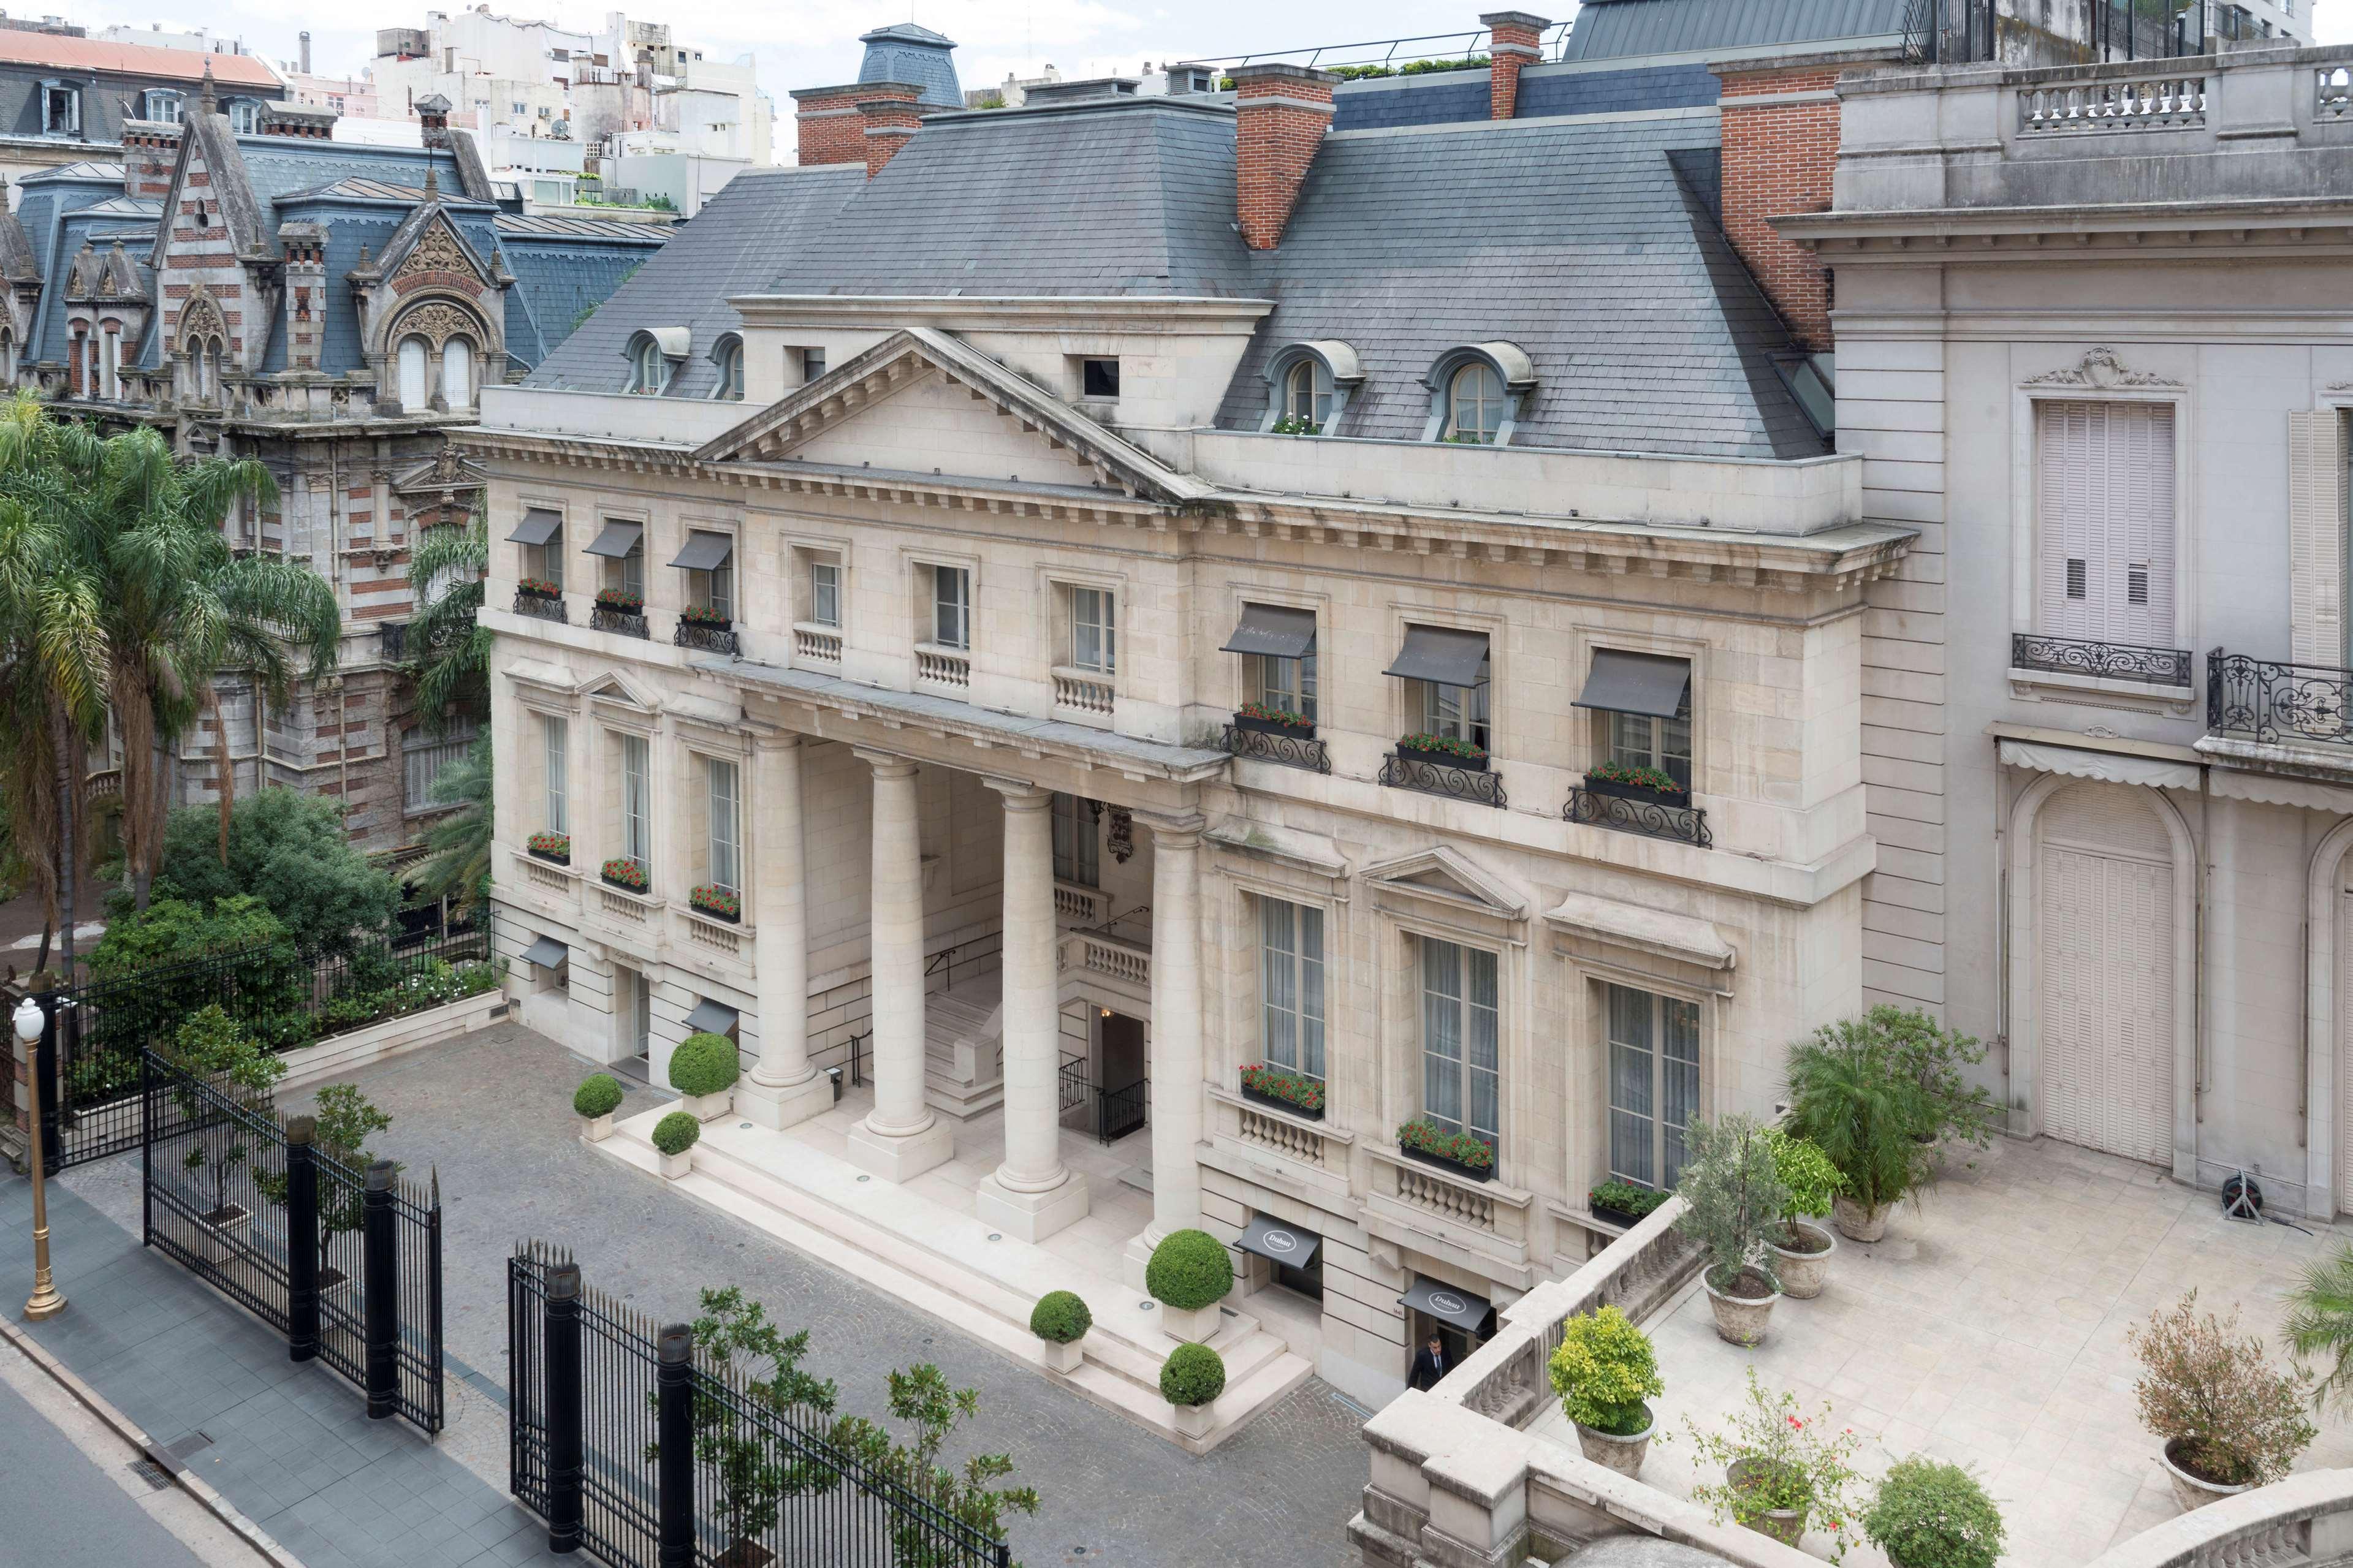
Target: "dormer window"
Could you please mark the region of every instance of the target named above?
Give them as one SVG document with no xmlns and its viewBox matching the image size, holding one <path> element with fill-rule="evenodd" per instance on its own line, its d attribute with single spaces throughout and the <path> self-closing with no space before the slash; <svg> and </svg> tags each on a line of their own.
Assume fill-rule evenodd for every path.
<svg viewBox="0 0 2353 1568">
<path fill-rule="evenodd" d="M 183 116 L 183 98 L 179 92 L 162 89 L 148 89 L 143 96 L 143 117 L 152 121 L 165 123 L 180 123 Z"/>
<path fill-rule="evenodd" d="M 52 81 L 43 83 L 41 92 L 43 132 L 51 135 L 79 135 L 81 129 L 81 95 L 79 88 L 60 82 Z"/>
<path fill-rule="evenodd" d="M 260 130 L 261 105 L 257 100 L 240 98 L 231 100 L 226 107 L 233 132 L 239 135 L 257 135 Z"/>
<path fill-rule="evenodd" d="M 1493 445 L 1504 416 L 1504 386 L 1493 368 L 1483 362 L 1474 361 L 1456 369 L 1449 383 L 1445 421 L 1440 438 L 1450 443 Z"/>
<path fill-rule="evenodd" d="M 668 389 L 680 365 L 688 357 L 691 331 L 686 326 L 641 330 L 632 336 L 627 351 L 629 371 L 627 390 L 634 395 L 660 395 Z"/>
<path fill-rule="evenodd" d="M 1269 384 L 1269 405 L 1260 428 L 1275 434 L 1303 436 L 1330 434 L 1345 411 L 1350 394 L 1363 380 L 1359 359 L 1352 346 L 1336 339 L 1291 344 L 1275 352 L 1263 373 Z"/>
<path fill-rule="evenodd" d="M 715 401 L 740 401 L 744 397 L 744 359 L 741 339 L 731 336 L 723 342 L 714 355 L 718 372 L 717 383 L 712 395 Z"/>
<path fill-rule="evenodd" d="M 1282 405 L 1278 417 L 1278 426 L 1288 426 L 1293 433 L 1319 434 L 1330 419 L 1332 395 L 1329 374 L 1319 360 L 1303 356 L 1294 362 L 1284 374 Z"/>
<path fill-rule="evenodd" d="M 1498 341 L 1463 346 L 1440 356 L 1427 383 L 1432 393 L 1431 410 L 1423 438 L 1449 444 L 1508 445 L 1520 407 L 1536 384 L 1533 363 L 1525 353 L 1508 342 Z"/>
</svg>

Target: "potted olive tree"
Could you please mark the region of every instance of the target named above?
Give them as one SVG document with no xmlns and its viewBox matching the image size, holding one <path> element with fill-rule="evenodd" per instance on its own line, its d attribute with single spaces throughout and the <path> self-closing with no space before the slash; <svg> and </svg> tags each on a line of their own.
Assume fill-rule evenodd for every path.
<svg viewBox="0 0 2353 1568">
<path fill-rule="evenodd" d="M 1768 1131 L 1750 1116 L 1734 1114 L 1712 1122 L 1694 1118 L 1686 1129 L 1687 1159 L 1677 1191 L 1688 1206 L 1673 1225 L 1700 1246 L 1705 1258 L 1702 1276 L 1721 1339 L 1750 1348 L 1761 1343 L 1774 1304 L 1781 1293 L 1766 1233 L 1788 1205 L 1788 1191 L 1779 1179 Z"/>
<path fill-rule="evenodd" d="M 2160 1309 L 2128 1332 L 2128 1343 L 2144 1368 L 2135 1389 L 2141 1422 L 2163 1445 L 2160 1461 L 2178 1500 L 2186 1510 L 2280 1479 L 2317 1434 L 2306 1414 L 2310 1378 L 2279 1372 L 2269 1363 L 2261 1337 L 2240 1334 L 2237 1309 L 2225 1317 L 2197 1315 L 2194 1289 L 2169 1309 Z"/>
<path fill-rule="evenodd" d="M 1783 1293 L 1793 1299 L 1810 1300 L 1821 1294 L 1829 1263 L 1838 1245 L 1830 1231 L 1808 1221 L 1830 1214 L 1840 1182 L 1839 1173 L 1816 1144 L 1776 1130 L 1771 1136 L 1777 1173 L 1788 1194 L 1788 1202 L 1767 1242 L 1776 1260 L 1776 1270 Z"/>
<path fill-rule="evenodd" d="M 1615 1306 L 1603 1306 L 1598 1312 L 1576 1314 L 1563 1321 L 1561 1342 L 1548 1362 L 1548 1379 L 1562 1402 L 1564 1415 L 1576 1426 L 1580 1448 L 1587 1458 L 1630 1478 L 1637 1477 L 1654 1430 L 1654 1417 L 1647 1401 L 1663 1393 L 1652 1345 L 1647 1335 Z"/>
<path fill-rule="evenodd" d="M 1932 1145 L 1920 1142 L 1915 1133 L 1934 1121 L 1919 1084 L 1881 1033 L 1861 1019 L 1825 1026 L 1810 1039 L 1791 1047 L 1787 1066 L 1788 1107 L 1782 1130 L 1818 1146 L 1841 1177 L 1833 1206 L 1838 1229 L 1851 1240 L 1870 1243 L 1883 1237 L 1889 1213 L 1896 1203 L 1917 1193 L 1933 1172 Z"/>
<path fill-rule="evenodd" d="M 1732 1415 L 1726 1432 L 1704 1432 L 1685 1417 L 1685 1427 L 1700 1462 L 1724 1467 L 1725 1481 L 1694 1484 L 1691 1500 L 1795 1548 L 1811 1522 L 1832 1536 L 1832 1561 L 1838 1561 L 1852 1543 L 1856 1514 L 1849 1499 L 1858 1479 L 1852 1461 L 1862 1440 L 1852 1429 L 1834 1426 L 1827 1401 L 1811 1418 L 1803 1414 L 1794 1395 L 1786 1391 L 1767 1395 L 1752 1367 L 1746 1371 L 1746 1403 Z"/>
<path fill-rule="evenodd" d="M 1067 1374 L 1077 1372 L 1083 1359 L 1082 1341 L 1092 1326 L 1092 1313 L 1083 1299 L 1070 1290 L 1055 1290 L 1041 1297 L 1032 1310 L 1029 1327 L 1042 1343 L 1046 1364 L 1052 1370 Z"/>
</svg>

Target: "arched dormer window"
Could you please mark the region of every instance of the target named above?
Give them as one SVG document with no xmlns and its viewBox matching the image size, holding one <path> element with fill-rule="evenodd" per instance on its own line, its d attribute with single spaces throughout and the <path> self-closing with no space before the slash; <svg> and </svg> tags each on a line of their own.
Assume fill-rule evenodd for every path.
<svg viewBox="0 0 2353 1568">
<path fill-rule="evenodd" d="M 397 348 L 397 395 L 403 414 L 416 414 L 427 411 L 430 401 L 429 375 L 430 346 L 423 336 L 412 335 L 403 339 Z"/>
<path fill-rule="evenodd" d="M 1363 381 L 1357 354 L 1347 343 L 1332 340 L 1289 344 L 1276 351 L 1268 363 L 1265 376 L 1269 385 L 1269 405 L 1260 428 L 1281 435 L 1317 435 L 1333 433 L 1354 389 Z"/>
<path fill-rule="evenodd" d="M 663 395 L 673 378 L 677 364 L 686 359 L 691 337 L 690 329 L 682 326 L 656 329 L 642 329 L 632 336 L 628 350 L 629 371 L 627 391 L 634 395 L 652 396 Z"/>
<path fill-rule="evenodd" d="M 467 338 L 452 335 L 443 345 L 441 360 L 441 384 L 444 405 L 449 410 L 471 408 L 474 399 L 474 346 Z"/>
<path fill-rule="evenodd" d="M 1440 357 L 1428 379 L 1432 403 L 1423 438 L 1449 444 L 1507 445 L 1526 395 L 1534 390 L 1535 378 L 1531 359 L 1514 344 L 1498 341 L 1457 348 Z"/>
<path fill-rule="evenodd" d="M 744 395 L 744 370 L 743 343 L 740 337 L 731 333 L 723 338 L 712 354 L 718 372 L 717 380 L 712 395 L 715 401 L 741 401 Z"/>
</svg>

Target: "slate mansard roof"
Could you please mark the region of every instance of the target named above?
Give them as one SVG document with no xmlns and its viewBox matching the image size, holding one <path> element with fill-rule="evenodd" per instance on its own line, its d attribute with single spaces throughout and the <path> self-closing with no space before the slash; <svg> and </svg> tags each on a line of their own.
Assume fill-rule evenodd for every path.
<svg viewBox="0 0 2353 1568">
<path fill-rule="evenodd" d="M 1902 35 L 1911 0 L 1586 0 L 1575 18 L 1562 58 L 1579 61 L 1669 54 L 1724 51 L 1758 47 L 1849 41 Z"/>
<path fill-rule="evenodd" d="M 1511 437 L 1517 446 L 1767 458 L 1820 456 L 1824 447 L 1774 367 L 1792 342 L 1717 226 L 1718 120 L 1713 109 L 1336 133 L 1324 139 L 1280 247 L 1250 253 L 1234 227 L 1234 114 L 1229 104 L 1184 98 L 1106 100 L 1073 105 L 935 116 L 872 181 L 858 166 L 736 180 L 529 380 L 535 385 L 615 393 L 627 384 L 627 345 L 638 331 L 693 322 L 693 344 L 673 395 L 707 396 L 714 386 L 708 348 L 737 321 L 729 295 L 1121 296 L 1272 300 L 1224 397 L 1219 425 L 1257 430 L 1269 403 L 1266 372 L 1290 345 L 1335 338 L 1355 348 L 1364 373 L 1335 436 L 1420 440 L 1430 412 L 1430 377 L 1451 350 L 1504 339 L 1530 355 L 1536 374 Z"/>
</svg>

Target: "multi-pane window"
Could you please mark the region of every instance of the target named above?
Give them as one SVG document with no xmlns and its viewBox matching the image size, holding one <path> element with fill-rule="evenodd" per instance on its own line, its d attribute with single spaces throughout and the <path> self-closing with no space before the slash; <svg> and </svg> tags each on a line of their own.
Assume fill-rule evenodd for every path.
<svg viewBox="0 0 2353 1568">
<path fill-rule="evenodd" d="M 636 349 L 633 361 L 630 391 L 638 395 L 657 395 L 664 390 L 670 378 L 668 360 L 659 342 L 649 335 L 641 339 Z"/>
<path fill-rule="evenodd" d="M 1072 664 L 1077 668 L 1105 674 L 1115 670 L 1115 632 L 1113 600 L 1110 593 L 1099 589 L 1075 588 L 1071 590 L 1072 630 Z"/>
<path fill-rule="evenodd" d="M 1699 1026 L 1697 1005 L 1612 984 L 1607 987 L 1609 1109 L 1609 1153 L 1610 1177 L 1665 1191 L 1677 1184 L 1687 1155 L 1685 1130 L 1700 1108 Z"/>
<path fill-rule="evenodd" d="M 568 835 L 568 720 L 548 715 L 542 720 L 545 781 L 545 826 L 548 831 Z"/>
<path fill-rule="evenodd" d="M 740 342 L 733 342 L 723 350 L 718 360 L 718 381 L 713 395 L 716 400 L 730 401 L 743 400 L 744 393 L 743 348 Z"/>
<path fill-rule="evenodd" d="M 1484 750 L 1489 746 L 1488 687 L 1486 683 L 1465 687 L 1424 680 L 1410 682 L 1419 709 L 1419 732 L 1462 741 Z"/>
<path fill-rule="evenodd" d="M 1505 388 L 1496 372 L 1483 361 L 1472 361 L 1454 372 L 1448 384 L 1446 412 L 1440 437 L 1444 441 L 1472 444 L 1492 444 L 1497 437 L 1505 411 Z"/>
<path fill-rule="evenodd" d="M 412 731 L 403 743 L 403 811 L 412 814 L 435 809 L 431 788 L 444 768 L 464 758 L 472 742 L 470 724 L 463 734 L 454 731 L 446 736 L 434 737 L 420 730 Z"/>
<path fill-rule="evenodd" d="M 257 100 L 247 99 L 232 100 L 227 108 L 233 132 L 239 135 L 255 135 L 259 132 L 261 107 Z"/>
<path fill-rule="evenodd" d="M 813 560 L 810 565 L 810 620 L 815 624 L 838 628 L 841 624 L 840 592 L 840 568 L 837 561 Z"/>
<path fill-rule="evenodd" d="M 1690 700 L 1687 689 L 1675 717 L 1666 719 L 1639 713 L 1613 712 L 1607 715 L 1609 725 L 1610 760 L 1621 765 L 1654 769 L 1668 774 L 1686 793 L 1691 788 L 1692 772 Z"/>
<path fill-rule="evenodd" d="M 732 557 L 709 570 L 694 570 L 688 573 L 689 601 L 694 607 L 708 610 L 722 617 L 732 618 L 733 587 Z"/>
<path fill-rule="evenodd" d="M 649 867 L 651 845 L 650 773 L 648 740 L 636 735 L 619 736 L 621 768 L 620 854 L 644 867 Z"/>
<path fill-rule="evenodd" d="M 1297 658 L 1255 656 L 1257 701 L 1271 709 L 1296 713 L 1312 721 L 1316 718 L 1317 658 L 1313 652 Z"/>
<path fill-rule="evenodd" d="M 535 581 L 552 584 L 560 590 L 564 583 L 564 537 L 560 527 L 544 543 L 523 546 L 523 575 Z"/>
<path fill-rule="evenodd" d="M 1094 811 L 1086 800 L 1072 795 L 1058 793 L 1053 795 L 1051 814 L 1054 875 L 1058 881 L 1089 888 L 1099 886 L 1099 840 Z"/>
<path fill-rule="evenodd" d="M 957 649 L 970 648 L 971 580 L 968 569 L 945 566 L 932 567 L 934 610 L 934 641 L 940 647 Z"/>
<path fill-rule="evenodd" d="M 1330 418 L 1334 388 L 1329 370 L 1314 355 L 1303 355 L 1293 363 L 1284 373 L 1278 418 L 1291 433 L 1319 433 Z"/>
<path fill-rule="evenodd" d="M 1495 953 L 1425 937 L 1419 941 L 1423 1060 L 1422 1115 L 1446 1131 L 1468 1132 L 1495 1148 L 1500 1137 L 1500 1061 L 1497 960 Z"/>
<path fill-rule="evenodd" d="M 740 892 L 742 885 L 741 826 L 738 767 L 735 763 L 713 759 L 707 762 L 709 791 L 708 877 L 711 883 L 733 892 Z"/>
<path fill-rule="evenodd" d="M 425 413 L 430 402 L 429 383 L 430 349 L 423 337 L 411 336 L 403 340 L 397 351 L 398 395 L 404 413 Z"/>
<path fill-rule="evenodd" d="M 2038 475 L 2038 630 L 2060 637 L 2164 647 L 2175 640 L 2176 417 L 2171 405 L 2163 403 L 2042 401 L 2035 404 Z"/>
<path fill-rule="evenodd" d="M 645 561 L 642 538 L 618 557 L 609 558 L 607 586 L 628 595 L 642 604 L 645 592 Z"/>
<path fill-rule="evenodd" d="M 467 339 L 453 336 L 445 342 L 442 352 L 442 394 L 445 406 L 452 410 L 470 407 L 473 401 L 473 346 Z"/>
<path fill-rule="evenodd" d="M 1271 899 L 1260 900 L 1261 956 L 1261 1050 L 1266 1063 L 1321 1079 L 1324 1075 L 1324 910 Z"/>
</svg>

